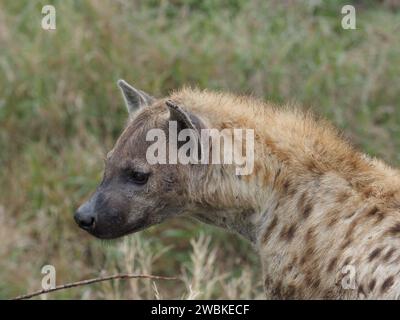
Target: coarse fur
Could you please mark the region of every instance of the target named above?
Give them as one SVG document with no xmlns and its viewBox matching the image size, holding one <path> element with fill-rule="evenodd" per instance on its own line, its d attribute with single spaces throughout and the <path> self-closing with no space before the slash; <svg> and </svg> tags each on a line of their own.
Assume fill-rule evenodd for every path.
<svg viewBox="0 0 400 320">
<path fill-rule="evenodd" d="M 92 212 L 96 211 L 96 228 L 87 231 L 101 238 L 113 238 L 142 229 L 176 215 L 192 216 L 204 222 L 235 231 L 253 243 L 261 258 L 266 297 L 276 299 L 349 299 L 398 298 L 400 294 L 400 252 L 397 248 L 400 244 L 400 175 L 398 171 L 355 150 L 329 123 L 295 107 L 278 107 L 250 97 L 240 97 L 229 94 L 183 88 L 162 99 L 156 99 L 149 104 L 131 112 L 129 122 L 112 151 L 108 154 L 104 178 L 94 196 L 89 201 Z M 166 101 L 173 101 L 189 119 L 195 119 L 196 126 L 216 129 L 237 128 L 255 129 L 255 156 L 253 173 L 246 176 L 237 176 L 233 165 L 148 165 L 145 160 L 145 151 L 149 143 L 145 141 L 145 133 L 152 128 L 164 129 L 173 112 L 167 105 Z M 148 184 L 144 187 L 130 186 L 122 178 L 128 166 L 151 172 Z M 355 273 L 346 273 L 349 266 Z"/>
</svg>

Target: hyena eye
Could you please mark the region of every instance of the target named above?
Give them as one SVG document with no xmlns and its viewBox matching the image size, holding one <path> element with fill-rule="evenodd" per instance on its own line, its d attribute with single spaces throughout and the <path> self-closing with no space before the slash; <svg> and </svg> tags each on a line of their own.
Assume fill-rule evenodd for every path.
<svg viewBox="0 0 400 320">
<path fill-rule="evenodd" d="M 147 173 L 131 170 L 127 170 L 127 177 L 130 182 L 140 185 L 147 183 L 149 175 L 149 173 Z"/>
</svg>

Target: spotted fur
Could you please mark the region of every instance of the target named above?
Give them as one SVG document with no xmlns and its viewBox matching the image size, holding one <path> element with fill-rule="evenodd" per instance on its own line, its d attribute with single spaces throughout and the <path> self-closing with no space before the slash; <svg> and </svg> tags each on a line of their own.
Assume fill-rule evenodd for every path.
<svg viewBox="0 0 400 320">
<path fill-rule="evenodd" d="M 237 177 L 233 165 L 209 165 L 201 170 L 191 166 L 165 167 L 153 170 L 152 176 L 165 175 L 171 183 L 165 184 L 165 176 L 147 193 L 140 188 L 140 203 L 130 194 L 126 198 L 129 203 L 129 211 L 124 221 L 133 221 L 132 207 L 144 217 L 148 211 L 152 218 L 146 220 L 147 226 L 162 221 L 174 212 L 195 217 L 204 222 L 235 231 L 253 243 L 261 258 L 266 297 L 276 299 L 346 299 L 399 298 L 400 291 L 400 173 L 379 160 L 371 158 L 354 149 L 330 124 L 294 107 L 279 107 L 251 98 L 185 88 L 136 111 L 109 156 L 105 178 L 111 181 L 123 163 L 143 155 L 141 143 L 145 129 L 160 126 L 168 117 L 167 101 L 171 101 L 207 128 L 222 129 L 226 128 L 255 129 L 255 157 L 254 170 L 251 175 Z M 124 230 L 110 230 L 105 222 L 102 233 L 108 237 L 125 234 Z M 346 271 L 348 267 L 356 272 L 351 282 Z M 172 201 L 174 205 L 167 211 L 157 212 L 161 206 L 166 208 Z M 116 188 L 111 184 L 102 189 L 111 190 Z M 137 230 L 146 226 L 134 226 Z M 115 208 L 108 202 L 108 207 Z"/>
<path fill-rule="evenodd" d="M 356 150 L 328 123 L 292 107 L 277 107 L 246 97 L 237 97 L 230 95 L 184 89 L 173 94 L 171 98 L 179 101 L 191 111 L 199 115 L 212 127 L 254 128 L 256 135 L 256 166 L 252 175 L 240 181 L 232 176 L 214 176 L 212 169 L 208 182 L 202 185 L 201 192 L 192 195 L 200 201 L 206 201 L 214 206 L 237 207 L 251 207 L 255 211 L 247 217 L 255 227 L 246 229 L 255 233 L 247 239 L 256 239 L 254 245 L 260 254 L 263 266 L 267 298 L 289 299 L 298 298 L 327 298 L 331 299 L 354 298 L 398 298 L 400 294 L 400 265 L 392 263 L 395 259 L 400 260 L 400 253 L 397 249 L 400 244 L 400 173 L 376 159 L 372 159 Z M 355 268 L 355 288 L 346 289 L 342 287 L 343 269 L 347 264 Z M 216 212 L 208 212 L 209 221 L 218 220 Z M 234 228 L 242 228 L 239 223 Z M 234 199 L 237 194 L 240 200 Z"/>
</svg>

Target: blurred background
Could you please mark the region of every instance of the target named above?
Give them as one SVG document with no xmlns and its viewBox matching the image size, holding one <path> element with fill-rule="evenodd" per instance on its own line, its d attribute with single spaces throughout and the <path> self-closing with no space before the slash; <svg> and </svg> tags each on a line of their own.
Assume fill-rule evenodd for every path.
<svg viewBox="0 0 400 320">
<path fill-rule="evenodd" d="M 159 97 L 183 85 L 254 95 L 275 103 L 297 103 L 330 119 L 355 145 L 368 154 L 382 158 L 394 167 L 400 165 L 400 1 L 391 1 L 246 0 L 149 0 L 24 1 L 2 0 L 0 4 L 0 299 L 41 289 L 41 267 L 47 263 L 56 266 L 58 284 L 121 272 L 149 273 L 181 277 L 184 281 L 156 281 L 144 280 L 116 281 L 49 293 L 47 298 L 57 299 L 224 298 L 264 298 L 257 256 L 249 244 L 238 236 L 191 220 L 173 220 L 121 240 L 101 242 L 77 228 L 72 218 L 74 210 L 94 189 L 101 178 L 104 158 L 126 123 L 127 113 L 115 80 L 123 78 L 137 87 Z M 344 30 L 341 26 L 341 6 L 352 3 L 356 9 L 356 30 Z M 55 5 L 57 29 L 49 32 L 41 28 L 42 5 Z"/>
</svg>

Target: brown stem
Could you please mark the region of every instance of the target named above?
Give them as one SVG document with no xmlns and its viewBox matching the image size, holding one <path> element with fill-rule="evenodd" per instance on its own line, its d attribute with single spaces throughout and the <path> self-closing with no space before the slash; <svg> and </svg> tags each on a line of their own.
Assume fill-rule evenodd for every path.
<svg viewBox="0 0 400 320">
<path fill-rule="evenodd" d="M 118 279 L 123 279 L 142 278 L 158 280 L 180 280 L 175 277 L 169 277 L 150 275 L 140 274 L 142 275 L 128 274 L 116 274 L 110 276 L 100 277 L 79 281 L 61 285 L 55 287 L 50 289 L 45 289 L 39 290 L 35 292 L 23 295 L 21 295 L 11 299 L 12 300 L 17 300 L 28 299 L 32 297 L 60 290 L 86 285 L 104 281 Z"/>
</svg>

